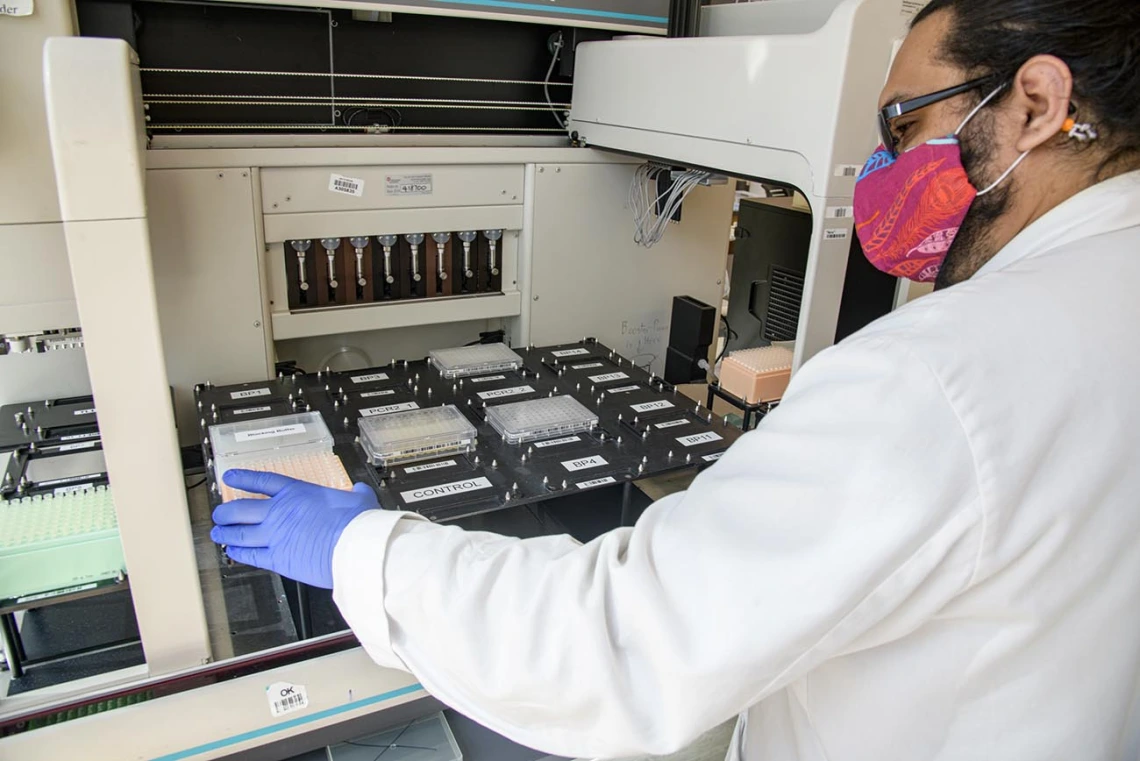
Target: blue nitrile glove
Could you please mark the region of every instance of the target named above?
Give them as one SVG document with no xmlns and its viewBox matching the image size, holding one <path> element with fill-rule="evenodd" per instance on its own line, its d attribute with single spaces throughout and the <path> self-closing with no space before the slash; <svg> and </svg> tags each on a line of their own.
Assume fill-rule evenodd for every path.
<svg viewBox="0 0 1140 761">
<path fill-rule="evenodd" d="M 380 508 L 375 493 L 366 484 L 356 483 L 351 491 L 337 490 L 293 479 L 279 474 L 234 469 L 223 474 L 224 483 L 235 489 L 267 495 L 269 499 L 239 499 L 219 505 L 213 513 L 214 526 L 210 535 L 213 542 L 227 546 L 227 554 L 235 561 L 275 572 L 310 585 L 329 589 L 333 588 L 332 567 L 333 551 L 342 532 L 353 519 L 364 512 Z"/>
</svg>

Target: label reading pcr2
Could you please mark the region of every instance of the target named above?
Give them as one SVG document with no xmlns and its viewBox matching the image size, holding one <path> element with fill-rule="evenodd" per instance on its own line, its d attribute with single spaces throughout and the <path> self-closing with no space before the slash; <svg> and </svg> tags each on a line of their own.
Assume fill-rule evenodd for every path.
<svg viewBox="0 0 1140 761">
<path fill-rule="evenodd" d="M 387 195 L 431 195 L 433 191 L 433 174 L 419 174 L 417 175 L 389 175 L 385 177 L 385 191 Z"/>
<path fill-rule="evenodd" d="M 479 477 L 450 483 L 426 487 L 409 491 L 401 492 L 401 496 L 404 502 L 408 504 L 492 488 L 490 481 L 484 477 Z"/>
<path fill-rule="evenodd" d="M 590 351 L 584 348 L 575 349 L 554 351 L 553 350 L 552 355 L 557 358 L 562 358 L 576 356 L 588 355 Z"/>
<path fill-rule="evenodd" d="M 351 381 L 357 384 L 371 382 L 384 381 L 389 379 L 389 376 L 385 373 L 374 373 L 364 375 L 351 377 Z"/>
<path fill-rule="evenodd" d="M 587 489 L 599 486 L 616 483 L 616 480 L 612 477 L 604 477 L 583 482 L 577 483 L 576 486 L 579 489 Z"/>
<path fill-rule="evenodd" d="M 271 715 L 277 717 L 307 708 L 309 703 L 305 686 L 284 682 L 276 682 L 266 687 L 266 694 L 269 704 Z"/>
<path fill-rule="evenodd" d="M 411 474 L 449 468 L 457 465 L 456 460 L 447 460 L 423 465 L 408 467 L 404 469 L 406 474 Z"/>
<path fill-rule="evenodd" d="M 419 409 L 419 405 L 414 402 L 406 402 L 397 404 L 361 409 L 359 412 L 361 417 L 369 417 L 388 414 L 398 412 Z"/>
<path fill-rule="evenodd" d="M 293 424 L 249 431 L 235 432 L 235 439 L 240 442 L 261 440 L 262 439 L 281 437 L 288 435 L 304 433 L 306 429 L 303 424 Z"/>
<path fill-rule="evenodd" d="M 362 197 L 364 193 L 364 180 L 362 179 L 348 177 L 333 173 L 330 177 L 328 189 L 331 192 L 349 195 L 356 197 Z"/>
<path fill-rule="evenodd" d="M 230 393 L 231 399 L 237 400 L 241 399 L 252 398 L 271 395 L 271 391 L 266 388 L 258 388 L 260 389 L 255 389 L 233 392 Z"/>
<path fill-rule="evenodd" d="M 677 438 L 677 441 L 685 447 L 690 447 L 723 440 L 719 434 L 712 432 L 704 432 L 697 434 Z"/>
<path fill-rule="evenodd" d="M 477 393 L 481 399 L 487 400 L 513 396 L 534 393 L 534 389 L 527 385 L 500 389 Z"/>
<path fill-rule="evenodd" d="M 562 438 L 539 442 L 534 443 L 535 448 L 547 448 L 570 443 L 582 441 L 579 436 L 571 436 Z"/>
<path fill-rule="evenodd" d="M 673 408 L 674 406 L 671 402 L 664 400 L 659 400 L 635 405 L 631 405 L 631 409 L 638 413 L 642 413 Z"/>
<path fill-rule="evenodd" d="M 245 415 L 271 411 L 273 407 L 269 406 L 261 406 L 257 407 L 247 408 L 234 410 L 232 414 L 236 416 L 239 415 Z"/>
<path fill-rule="evenodd" d="M 575 472 L 603 466 L 609 464 L 603 457 L 595 455 L 591 457 L 567 461 L 561 463 L 568 471 Z"/>
<path fill-rule="evenodd" d="M 602 383 L 611 382 L 619 380 L 628 379 L 629 376 L 623 372 L 615 372 L 601 375 L 591 376 L 587 378 L 593 383 Z"/>
</svg>

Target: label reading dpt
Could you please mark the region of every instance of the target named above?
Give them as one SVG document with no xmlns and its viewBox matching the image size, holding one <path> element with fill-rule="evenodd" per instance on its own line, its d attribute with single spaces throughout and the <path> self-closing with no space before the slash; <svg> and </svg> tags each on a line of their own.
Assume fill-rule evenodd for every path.
<svg viewBox="0 0 1140 761">
<path fill-rule="evenodd" d="M 303 434 L 307 428 L 302 424 L 293 424 L 249 431 L 243 431 L 235 433 L 235 439 L 240 442 L 253 441 L 296 434 Z"/>
<path fill-rule="evenodd" d="M 526 394 L 530 393 L 534 393 L 534 389 L 528 385 L 493 390 L 485 392 L 478 393 L 479 398 L 486 400 L 501 398 Z"/>
<path fill-rule="evenodd" d="M 685 447 L 690 447 L 723 440 L 721 436 L 714 432 L 704 432 L 677 438 L 677 441 Z"/>
<path fill-rule="evenodd" d="M 483 490 L 493 488 L 491 483 L 486 477 L 478 477 L 450 483 L 426 487 L 409 491 L 401 492 L 402 499 L 407 504 Z"/>
<path fill-rule="evenodd" d="M 552 352 L 552 356 L 559 358 L 587 355 L 591 352 L 584 348 L 576 348 L 578 349 L 561 350 Z"/>
<path fill-rule="evenodd" d="M 589 376 L 589 380 L 593 383 L 602 383 L 611 382 L 619 380 L 628 379 L 629 377 L 625 372 L 615 372 L 606 374 L 593 376 Z"/>
<path fill-rule="evenodd" d="M 277 717 L 307 708 L 309 703 L 305 686 L 284 682 L 276 682 L 266 687 L 266 694 L 269 704 L 271 715 Z"/>
<path fill-rule="evenodd" d="M 377 407 L 365 408 L 359 411 L 360 417 L 368 417 L 388 414 L 398 412 L 419 409 L 419 405 L 415 402 L 407 402 Z"/>
<path fill-rule="evenodd" d="M 724 452 L 717 452 L 719 453 L 710 454 L 703 457 L 702 459 L 707 462 L 713 462 L 719 460 L 723 456 Z"/>
<path fill-rule="evenodd" d="M 608 463 L 603 457 L 596 455 L 595 456 L 567 461 L 561 463 L 568 471 L 573 472 L 590 469 L 607 465 Z"/>
<path fill-rule="evenodd" d="M 389 379 L 389 376 L 385 373 L 374 373 L 358 376 L 354 376 L 350 378 L 352 382 L 357 384 L 371 382 L 384 381 Z"/>
<path fill-rule="evenodd" d="M 576 370 L 581 370 L 597 368 L 604 366 L 602 362 L 592 362 L 594 363 L 589 363 L 571 366 L 571 369 Z"/>
<path fill-rule="evenodd" d="M 690 421 L 686 419 L 679 419 L 656 424 L 655 427 L 659 429 L 666 429 L 685 425 L 689 424 Z"/>
<path fill-rule="evenodd" d="M 672 403 L 666 400 L 659 400 L 656 401 L 633 405 L 631 405 L 631 409 L 638 413 L 642 413 L 652 411 L 668 409 L 675 407 Z"/>
<path fill-rule="evenodd" d="M 255 407 L 233 410 L 232 414 L 236 416 L 239 415 L 245 415 L 271 411 L 273 407 L 269 406 L 261 406 Z"/>
<path fill-rule="evenodd" d="M 617 481 L 612 477 L 604 477 L 583 482 L 577 483 L 576 486 L 579 489 L 587 489 L 609 484 L 613 484 Z"/>
<path fill-rule="evenodd" d="M 423 465 L 408 467 L 404 469 L 406 474 L 411 474 L 449 468 L 457 465 L 456 460 L 447 460 Z"/>
<path fill-rule="evenodd" d="M 230 393 L 231 399 L 237 400 L 271 395 L 271 391 L 267 388 L 261 388 L 257 389 L 252 389 Z"/>
<path fill-rule="evenodd" d="M 535 448 L 547 448 L 581 441 L 580 437 L 575 435 L 567 437 L 534 443 Z"/>
<path fill-rule="evenodd" d="M 410 195 L 431 195 L 433 191 L 433 174 L 418 174 L 416 175 L 386 175 L 385 180 L 385 191 L 387 195 L 395 195 L 399 196 Z"/>
<path fill-rule="evenodd" d="M 609 389 L 606 390 L 607 393 L 612 394 L 625 393 L 633 391 L 639 390 L 640 387 L 636 385 L 629 385 L 631 386 L 626 386 Z"/>
<path fill-rule="evenodd" d="M 381 390 L 361 393 L 359 398 L 369 398 L 394 395 L 397 392 L 391 388 L 386 390 Z"/>
<path fill-rule="evenodd" d="M 493 375 L 491 376 L 487 376 L 475 378 L 470 378 L 468 382 L 475 383 L 480 383 L 506 379 L 506 375 Z"/>
<path fill-rule="evenodd" d="M 364 179 L 353 178 L 333 173 L 330 177 L 328 189 L 331 192 L 349 195 L 356 197 L 362 197 L 364 193 Z"/>
<path fill-rule="evenodd" d="M 96 410 L 93 408 L 88 408 L 84 409 L 73 411 L 73 416 L 79 416 L 95 414 Z"/>
</svg>

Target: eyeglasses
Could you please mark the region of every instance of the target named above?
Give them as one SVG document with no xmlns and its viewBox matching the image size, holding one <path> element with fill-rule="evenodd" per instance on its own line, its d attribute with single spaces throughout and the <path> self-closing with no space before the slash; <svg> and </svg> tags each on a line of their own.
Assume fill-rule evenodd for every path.
<svg viewBox="0 0 1140 761">
<path fill-rule="evenodd" d="M 891 128 L 891 121 L 896 118 L 978 88 L 994 79 L 993 75 L 988 75 L 962 84 L 885 107 L 879 112 L 879 123 L 880 137 L 883 145 L 893 157 L 898 157 L 898 141 Z"/>
</svg>

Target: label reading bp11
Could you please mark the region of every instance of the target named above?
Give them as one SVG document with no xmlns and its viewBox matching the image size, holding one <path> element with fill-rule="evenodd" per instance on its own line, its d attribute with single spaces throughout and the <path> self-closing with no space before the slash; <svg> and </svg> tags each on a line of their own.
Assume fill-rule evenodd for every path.
<svg viewBox="0 0 1140 761">
<path fill-rule="evenodd" d="M 261 440 L 262 439 L 273 438 L 296 434 L 302 434 L 306 430 L 304 424 L 295 424 L 255 430 L 236 432 L 235 439 L 240 442 Z"/>
<path fill-rule="evenodd" d="M 553 350 L 552 355 L 557 358 L 562 358 L 576 356 L 588 355 L 590 351 L 584 348 L 575 349 L 554 351 Z"/>
<path fill-rule="evenodd" d="M 599 467 L 609 464 L 603 457 L 595 455 L 595 456 L 562 462 L 562 464 L 568 471 L 573 472 Z"/>
<path fill-rule="evenodd" d="M 534 389 L 528 385 L 499 389 L 478 393 L 479 397 L 485 400 L 521 395 L 530 393 L 534 393 Z"/>
<path fill-rule="evenodd" d="M 382 381 L 388 380 L 389 376 L 385 373 L 374 373 L 364 375 L 351 377 L 351 381 L 358 384 L 362 383 Z"/>
<path fill-rule="evenodd" d="M 277 717 L 307 708 L 309 704 L 306 688 L 302 685 L 297 685 L 285 682 L 276 682 L 266 687 L 266 694 L 269 704 L 271 715 Z"/>
<path fill-rule="evenodd" d="M 419 406 L 415 401 L 384 406 L 361 409 L 359 412 L 361 417 L 369 417 L 388 414 L 398 412 L 419 409 Z"/>
<path fill-rule="evenodd" d="M 712 432 L 704 432 L 697 434 L 677 438 L 677 441 L 685 447 L 690 447 L 723 440 L 719 434 Z"/>
<path fill-rule="evenodd" d="M 259 388 L 240 391 L 230 393 L 231 399 L 237 400 L 271 395 L 271 391 L 267 388 Z"/>
<path fill-rule="evenodd" d="M 486 477 L 478 477 L 450 483 L 426 487 L 409 491 L 401 492 L 401 496 L 406 504 L 410 504 L 423 501 L 493 488 L 491 483 Z"/>
<path fill-rule="evenodd" d="M 386 175 L 385 180 L 385 191 L 387 195 L 431 195 L 433 191 L 433 174 L 418 174 L 416 175 Z"/>
<path fill-rule="evenodd" d="M 635 405 L 631 405 L 631 409 L 639 413 L 643 413 L 651 411 L 662 410 L 672 408 L 675 406 L 670 402 L 665 400 L 659 400 Z"/>
</svg>

